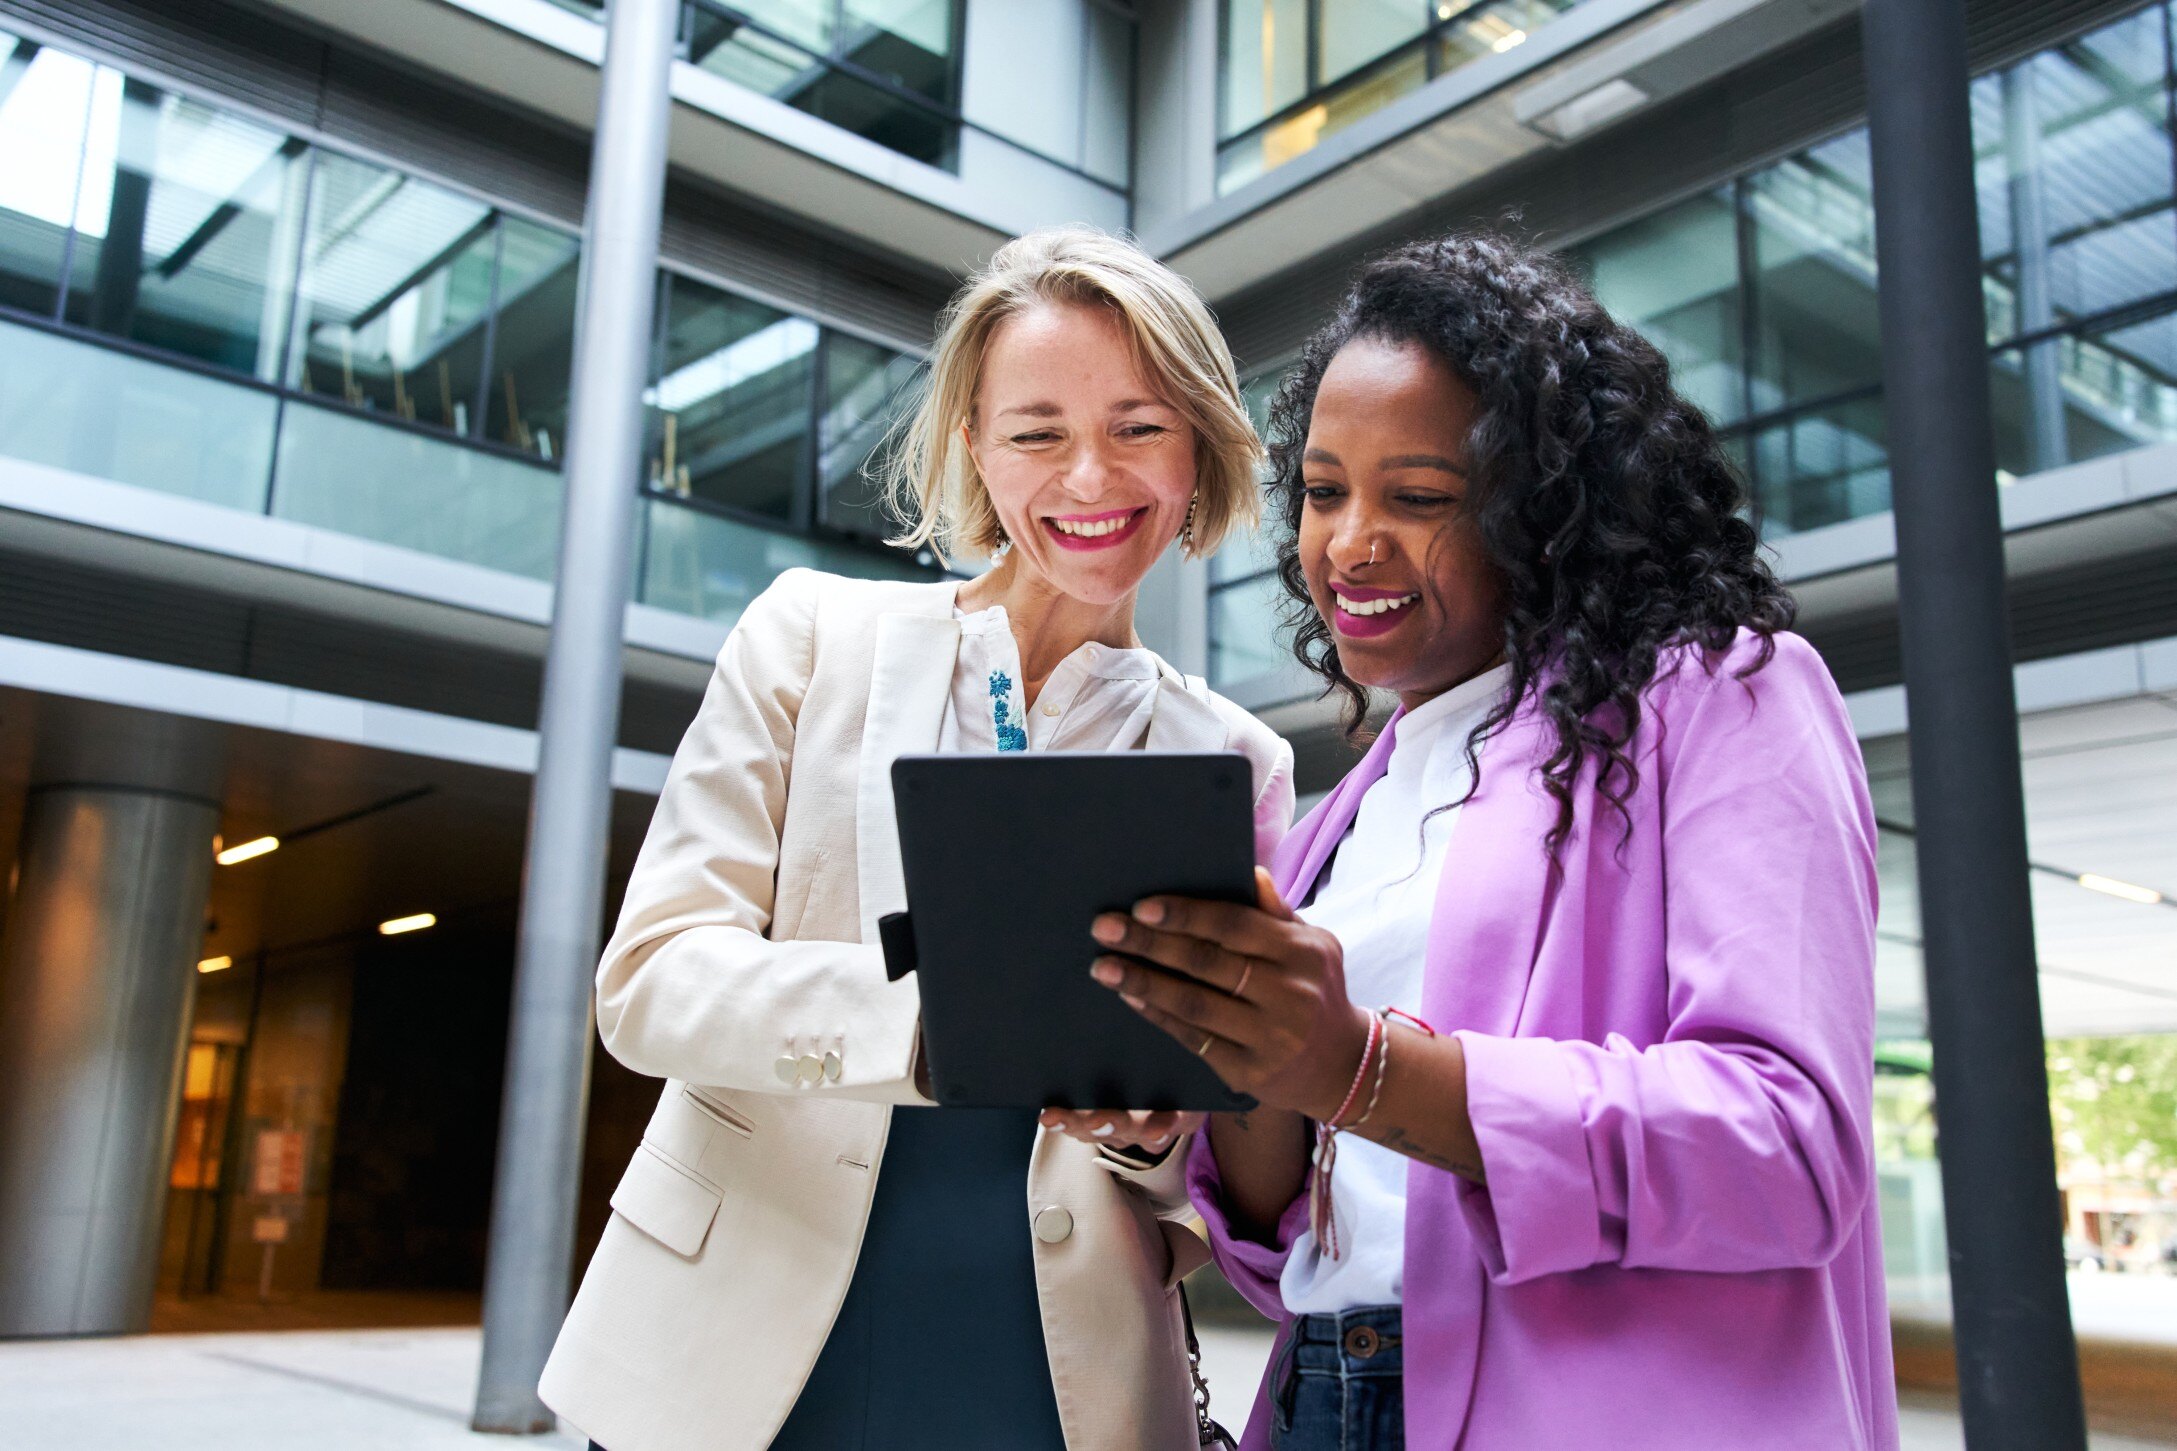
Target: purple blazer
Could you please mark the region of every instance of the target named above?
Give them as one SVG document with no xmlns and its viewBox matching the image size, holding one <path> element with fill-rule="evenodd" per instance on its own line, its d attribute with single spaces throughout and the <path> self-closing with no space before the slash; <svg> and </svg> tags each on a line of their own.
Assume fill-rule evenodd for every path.
<svg viewBox="0 0 2177 1451">
<path fill-rule="evenodd" d="M 1744 632 L 1720 659 L 1682 650 L 1659 670 L 1629 749 L 1639 769 L 1628 842 L 1587 773 L 1575 786 L 1575 829 L 1552 872 L 1542 844 L 1556 812 L 1536 773 L 1553 733 L 1525 709 L 1487 747 L 1480 784 L 1454 828 L 1429 940 L 1423 1001 L 1404 1005 L 1464 1043 L 1471 1114 L 1488 1176 L 1486 1188 L 1416 1162 L 1409 1166 L 1404 1316 L 1407 1444 L 1417 1451 L 1526 1451 L 1570 1447 L 1894 1451 L 1897 1425 L 1871 1138 L 1876 833 L 1859 751 L 1840 697 L 1817 653 L 1796 635 L 1778 634 L 1773 661 L 1743 682 L 1733 677 L 1759 648 Z M 1190 1187 L 1221 1269 L 1255 1306 L 1283 1321 L 1277 1278 L 1306 1217 L 1304 1194 L 1284 1215 L 1273 1245 L 1233 1237 L 1207 1133 L 1189 1158 Z M 1283 842 L 1274 870 L 1288 901 L 1303 897 L 1348 829 L 1364 791 L 1384 773 L 1396 717 L 1364 759 Z M 1266 1381 L 1242 1442 L 1246 1451 L 1269 1447 Z"/>
</svg>

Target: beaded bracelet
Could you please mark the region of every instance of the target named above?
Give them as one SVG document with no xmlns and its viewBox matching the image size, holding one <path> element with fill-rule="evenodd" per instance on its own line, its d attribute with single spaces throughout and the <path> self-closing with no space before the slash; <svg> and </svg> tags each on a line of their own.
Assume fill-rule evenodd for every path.
<svg viewBox="0 0 2177 1451">
<path fill-rule="evenodd" d="M 1369 1034 L 1353 1080 L 1343 1101 L 1329 1119 L 1321 1121 L 1316 1155 L 1309 1186 L 1309 1227 L 1320 1248 L 1334 1261 L 1342 1257 L 1330 1191 L 1336 1156 L 1336 1139 L 1345 1118 L 1358 1097 L 1363 1083 L 1368 1080 L 1371 1060 L 1377 1061 L 1375 1093 L 1371 1094 L 1368 1110 L 1372 1111 L 1381 1087 L 1383 1054 L 1388 1029 L 1383 1013 L 1371 1010 Z"/>
</svg>

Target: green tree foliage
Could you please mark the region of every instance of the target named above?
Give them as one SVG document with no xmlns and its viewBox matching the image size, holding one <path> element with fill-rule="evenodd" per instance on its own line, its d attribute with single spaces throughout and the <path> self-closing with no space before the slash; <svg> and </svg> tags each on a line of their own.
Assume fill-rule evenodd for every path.
<svg viewBox="0 0 2177 1451">
<path fill-rule="evenodd" d="M 2106 1172 L 2124 1172 L 2152 1183 L 2177 1174 L 2177 1034 L 2049 1040 L 2047 1046 L 2052 1112 L 2060 1143 L 2077 1154 L 2098 1162 Z"/>
</svg>

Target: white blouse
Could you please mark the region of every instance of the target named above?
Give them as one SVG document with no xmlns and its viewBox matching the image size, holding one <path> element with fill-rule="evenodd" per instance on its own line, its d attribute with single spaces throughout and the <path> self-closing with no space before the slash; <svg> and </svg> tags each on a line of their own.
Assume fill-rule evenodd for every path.
<svg viewBox="0 0 2177 1451">
<path fill-rule="evenodd" d="M 1447 691 L 1400 718 L 1385 774 L 1364 794 L 1353 823 L 1298 915 L 1339 938 L 1349 994 L 1357 1004 L 1420 1013 L 1427 942 L 1450 841 L 1472 778 L 1465 757 L 1466 740 L 1508 686 L 1510 666 L 1500 666 Z M 1330 1260 L 1307 1230 L 1297 1238 L 1279 1281 L 1284 1306 L 1295 1315 L 1402 1303 L 1407 1157 L 1350 1133 L 1339 1138 L 1331 1195 L 1343 1257 Z"/>
<path fill-rule="evenodd" d="M 1116 649 L 1093 642 L 1084 643 L 1060 662 L 1043 687 L 1032 710 L 1026 708 L 1018 647 L 1003 605 L 972 612 L 954 611 L 962 632 L 949 700 L 937 748 L 945 753 L 1038 750 L 1120 751 L 1139 749 L 1146 740 L 1156 704 L 1160 671 L 1156 654 L 1145 648 Z"/>
</svg>

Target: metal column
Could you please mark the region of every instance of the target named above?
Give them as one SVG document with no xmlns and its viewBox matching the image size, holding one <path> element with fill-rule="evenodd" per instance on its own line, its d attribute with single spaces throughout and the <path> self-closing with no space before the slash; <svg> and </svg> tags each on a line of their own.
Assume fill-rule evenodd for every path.
<svg viewBox="0 0 2177 1451">
<path fill-rule="evenodd" d="M 473 1428 L 521 1435 L 555 1428 L 535 1388 L 567 1305 L 579 1187 L 611 790 L 609 775 L 621 698 L 623 631 L 630 571 L 670 110 L 670 73 L 679 16 L 679 0 L 613 0 L 609 14 L 599 108 L 591 161 L 566 458 L 565 510 L 540 716 L 540 751 L 527 847 L 483 1312 L 483 1358 Z"/>
<path fill-rule="evenodd" d="M 2084 1451 L 2083 1410 L 2065 1284 L 2028 880 L 2023 798 L 2005 599 L 2003 544 L 1995 480 L 1970 121 L 1964 0 L 1868 0 L 1863 10 L 1884 358 L 1928 997 L 1962 1412 L 1971 1451 Z"/>
<path fill-rule="evenodd" d="M 0 1337 L 132 1333 L 148 1329 L 156 1282 L 170 1158 L 218 823 L 217 805 L 192 795 L 120 785 L 71 783 L 32 788 L 26 800 L 18 883 L 0 942 Z"/>
</svg>

